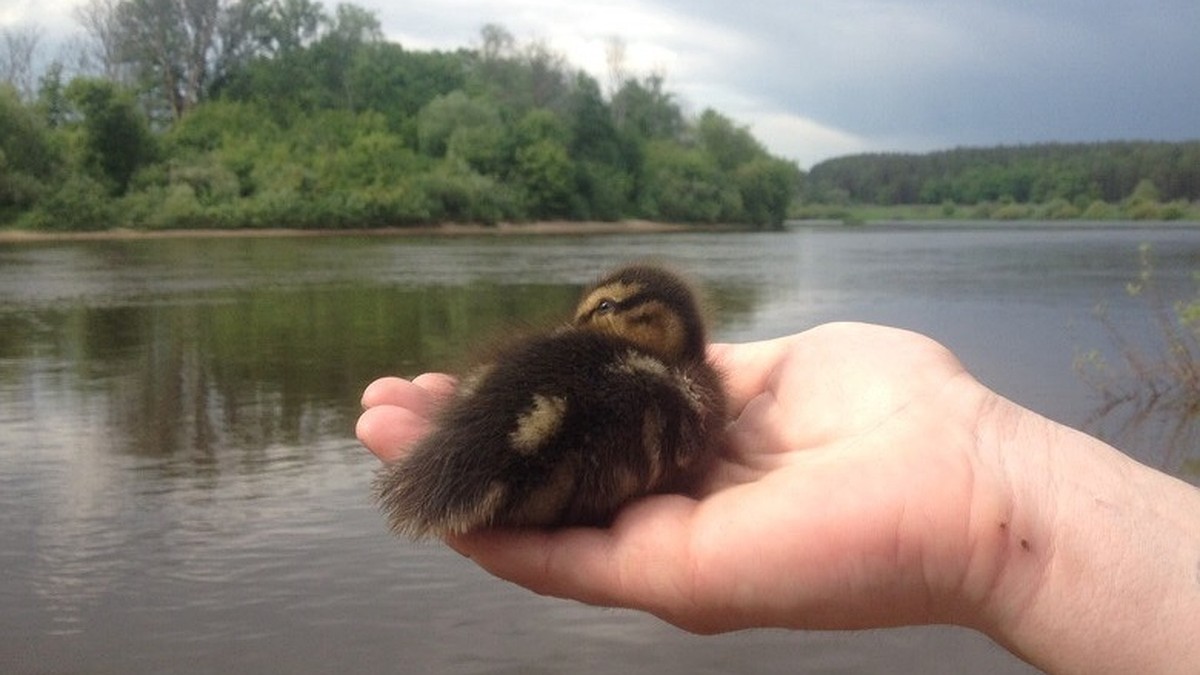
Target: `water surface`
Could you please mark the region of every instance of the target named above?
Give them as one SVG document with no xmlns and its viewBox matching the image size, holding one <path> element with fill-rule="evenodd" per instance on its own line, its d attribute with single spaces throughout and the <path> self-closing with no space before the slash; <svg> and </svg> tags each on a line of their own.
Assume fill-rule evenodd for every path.
<svg viewBox="0 0 1200 675">
<path fill-rule="evenodd" d="M 393 540 L 367 498 L 374 461 L 352 438 L 361 387 L 378 375 L 455 368 L 497 334 L 557 322 L 584 285 L 612 264 L 656 256 L 690 272 L 708 288 L 719 340 L 750 340 L 790 333 L 830 320 L 870 320 L 924 331 L 951 347 L 977 376 L 1003 394 L 1067 423 L 1105 433 L 1105 422 L 1092 419 L 1099 401 L 1071 370 L 1076 351 L 1109 345 L 1091 309 L 1107 301 L 1114 323 L 1137 338 L 1153 338 L 1148 310 L 1124 291 L 1137 272 L 1137 244 L 1154 244 L 1161 283 L 1167 293 L 1192 293 L 1191 272 L 1200 267 L 1200 237 L 1187 228 L 802 228 L 783 233 L 550 237 L 219 239 L 0 244 L 0 592 L 0 672 L 441 672 L 445 673 L 662 672 L 1026 673 L 1030 669 L 975 633 L 943 627 L 852 633 L 752 631 L 717 637 L 693 637 L 644 615 L 541 598 L 493 579 L 442 546 Z M 1151 423 L 1123 430 L 1117 444 L 1139 458 L 1196 483 L 1195 434 L 1166 447 L 1169 425 Z"/>
</svg>

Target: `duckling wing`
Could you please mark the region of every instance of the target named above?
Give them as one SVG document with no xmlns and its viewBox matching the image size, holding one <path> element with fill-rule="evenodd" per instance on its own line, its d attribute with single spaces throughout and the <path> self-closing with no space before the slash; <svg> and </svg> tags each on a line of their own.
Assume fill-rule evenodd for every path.
<svg viewBox="0 0 1200 675">
<path fill-rule="evenodd" d="M 570 330 L 522 342 L 506 350 L 444 409 L 431 432 L 404 459 L 384 467 L 376 482 L 376 492 L 395 532 L 415 537 L 458 533 L 488 525 L 550 525 L 603 523 L 628 499 L 651 492 L 683 488 L 689 477 L 707 465 L 724 420 L 724 399 L 717 374 L 703 364 L 674 369 L 620 339 L 587 331 Z"/>
</svg>

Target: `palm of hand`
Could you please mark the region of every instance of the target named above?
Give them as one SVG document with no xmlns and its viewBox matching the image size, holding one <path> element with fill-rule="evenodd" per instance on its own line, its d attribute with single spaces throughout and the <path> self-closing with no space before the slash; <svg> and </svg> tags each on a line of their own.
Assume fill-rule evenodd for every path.
<svg viewBox="0 0 1200 675">
<path fill-rule="evenodd" d="M 854 324 L 833 324 L 791 337 L 744 345 L 715 345 L 709 357 L 726 375 L 734 419 L 727 431 L 726 452 L 699 496 L 651 496 L 627 506 L 609 529 L 575 528 L 554 531 L 488 530 L 455 538 L 450 544 L 492 573 L 540 592 L 596 604 L 641 608 L 692 631 L 711 632 L 754 626 L 839 628 L 950 620 L 955 609 L 945 603 L 957 590 L 938 580 L 961 578 L 969 551 L 968 519 L 972 504 L 972 437 L 983 392 L 946 350 L 930 340 L 904 331 Z M 380 457 L 394 458 L 423 433 L 430 412 L 452 383 L 442 376 L 424 376 L 412 382 L 380 381 L 366 391 L 358 437 Z"/>
</svg>

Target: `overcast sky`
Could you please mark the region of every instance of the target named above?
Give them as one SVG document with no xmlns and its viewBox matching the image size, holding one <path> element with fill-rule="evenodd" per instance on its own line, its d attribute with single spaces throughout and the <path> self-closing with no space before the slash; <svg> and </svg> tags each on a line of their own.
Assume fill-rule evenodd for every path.
<svg viewBox="0 0 1200 675">
<path fill-rule="evenodd" d="M 1200 0 L 710 0 L 619 0 L 572 2 L 565 0 L 358 0 L 353 3 L 376 12 L 388 38 L 413 49 L 477 46 L 480 26 L 492 22 L 506 26 L 520 41 L 543 39 L 572 62 L 606 82 L 606 46 L 615 35 L 625 41 L 628 66 L 635 74 L 663 73 L 690 113 L 713 107 L 747 126 L 776 153 L 797 160 L 804 168 L 831 156 L 867 151 L 923 151 L 957 146 L 1126 139 L 1179 140 L 1200 138 Z M 39 25 L 49 44 L 55 36 L 77 30 L 69 8 L 79 0 L 0 0 L 0 26 Z"/>
</svg>

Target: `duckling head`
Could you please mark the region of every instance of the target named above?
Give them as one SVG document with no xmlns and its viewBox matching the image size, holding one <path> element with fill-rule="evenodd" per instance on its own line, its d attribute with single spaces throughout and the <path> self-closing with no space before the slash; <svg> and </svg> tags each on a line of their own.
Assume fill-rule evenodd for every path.
<svg viewBox="0 0 1200 675">
<path fill-rule="evenodd" d="M 698 301 L 689 284 L 676 274 L 660 267 L 649 265 L 632 265 L 618 269 L 585 291 L 574 318 L 574 325 L 582 329 L 599 331 L 625 339 L 670 364 L 704 361 L 706 342 L 705 328 Z"/>
</svg>

